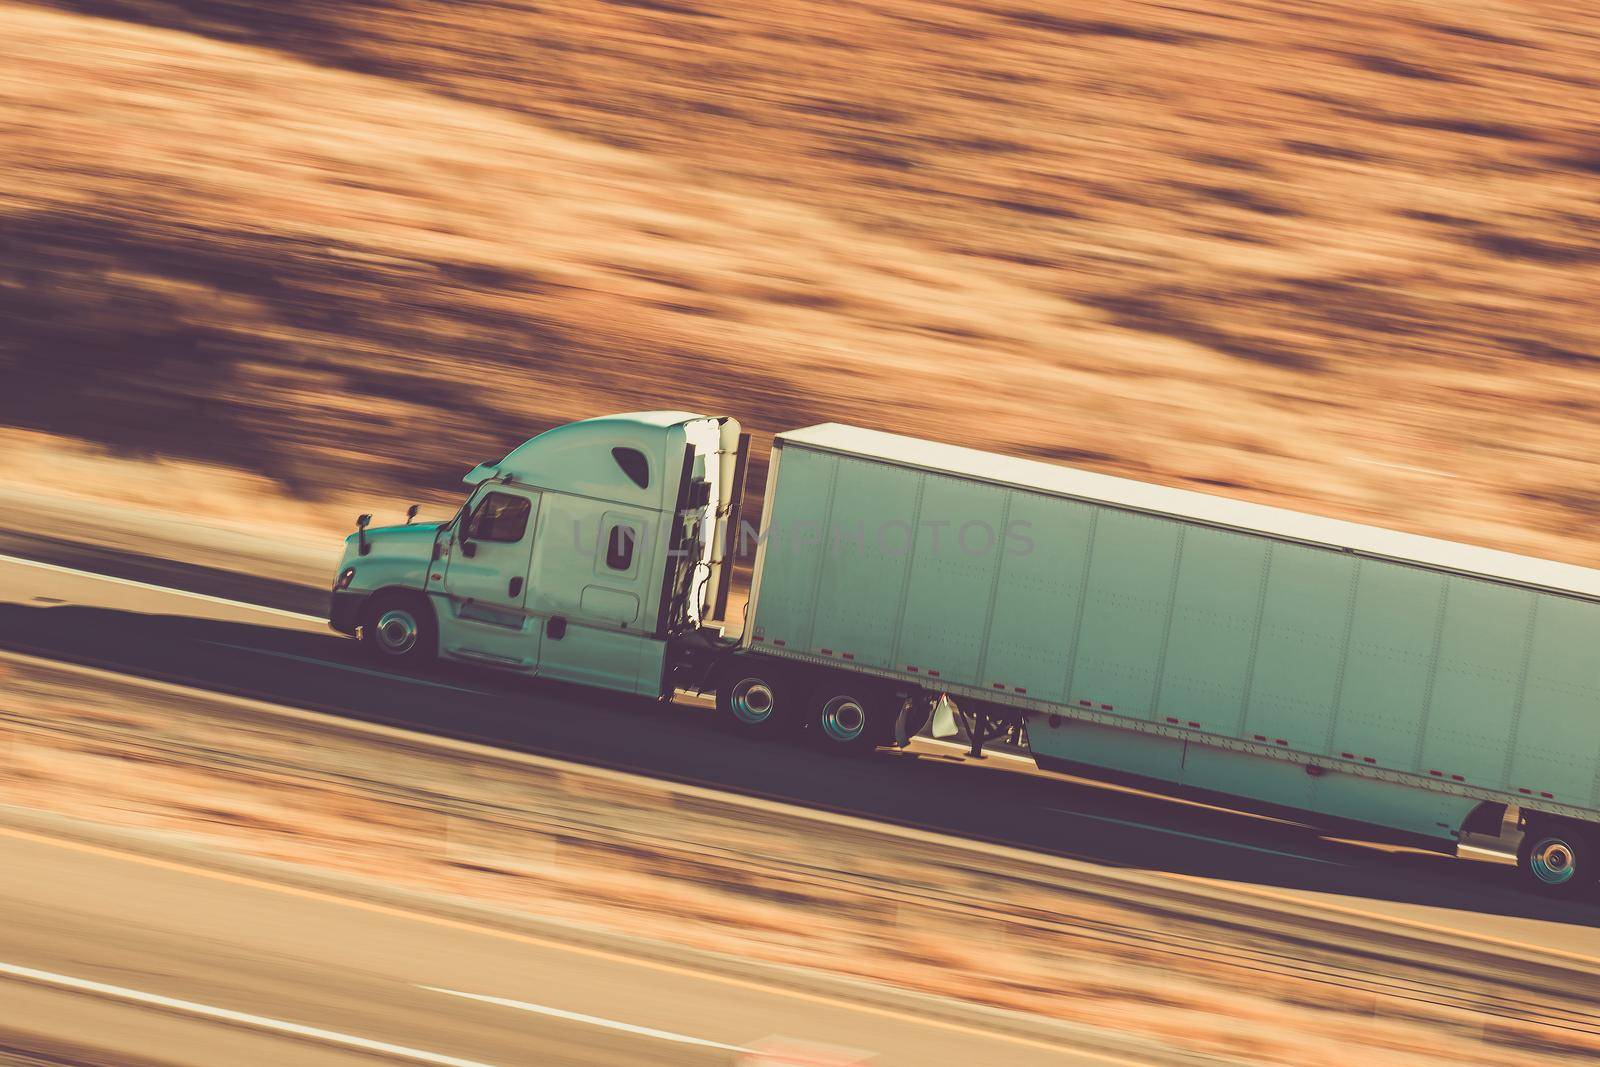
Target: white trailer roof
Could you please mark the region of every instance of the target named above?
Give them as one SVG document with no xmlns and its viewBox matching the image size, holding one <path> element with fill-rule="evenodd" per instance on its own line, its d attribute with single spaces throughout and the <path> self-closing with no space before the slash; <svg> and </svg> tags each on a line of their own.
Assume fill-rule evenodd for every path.
<svg viewBox="0 0 1600 1067">
<path fill-rule="evenodd" d="M 828 423 L 776 434 L 774 442 L 858 457 L 1210 525 L 1354 552 L 1359 554 L 1600 600 L 1600 570 L 1535 558 L 1195 492 L 836 423 Z"/>
</svg>

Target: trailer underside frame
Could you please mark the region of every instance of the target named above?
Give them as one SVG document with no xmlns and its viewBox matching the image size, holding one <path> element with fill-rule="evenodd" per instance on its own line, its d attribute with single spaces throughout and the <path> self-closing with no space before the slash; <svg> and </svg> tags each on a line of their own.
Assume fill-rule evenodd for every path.
<svg viewBox="0 0 1600 1067">
<path fill-rule="evenodd" d="M 1002 695 L 971 686 L 852 662 L 757 643 L 744 646 L 744 653 L 781 659 L 826 670 L 854 672 L 918 686 L 928 691 L 947 694 L 959 703 L 964 700 L 982 707 L 978 732 L 974 734 L 974 754 L 980 753 L 982 744 L 1001 735 L 991 734 L 978 740 L 985 728 L 982 723 L 996 724 L 1007 720 L 995 710 L 1002 708 L 1059 716 L 1062 720 L 1084 722 L 1281 761 L 1293 764 L 1477 801 L 1514 805 L 1524 812 L 1533 811 L 1595 825 L 1595 812 L 1585 807 L 1564 804 L 1553 799 L 1454 782 L 1416 772 L 1402 771 L 1336 757 L 1309 753 L 1270 743 L 1256 742 L 1167 723 L 1160 723 L 1022 696 Z"/>
</svg>

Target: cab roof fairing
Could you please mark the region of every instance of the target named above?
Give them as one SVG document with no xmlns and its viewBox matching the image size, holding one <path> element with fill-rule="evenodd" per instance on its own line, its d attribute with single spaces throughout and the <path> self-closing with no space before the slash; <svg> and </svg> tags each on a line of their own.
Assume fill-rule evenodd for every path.
<svg viewBox="0 0 1600 1067">
<path fill-rule="evenodd" d="M 710 417 L 682 411 L 656 411 L 617 414 L 555 426 L 518 446 L 497 462 L 477 465 L 462 480 L 472 487 L 492 479 L 517 482 L 547 490 L 565 492 L 658 510 L 670 509 L 675 505 L 681 458 L 688 434 L 687 425 Z M 612 454 L 612 448 L 634 448 L 644 455 L 650 472 L 644 489 L 629 478 Z"/>
</svg>

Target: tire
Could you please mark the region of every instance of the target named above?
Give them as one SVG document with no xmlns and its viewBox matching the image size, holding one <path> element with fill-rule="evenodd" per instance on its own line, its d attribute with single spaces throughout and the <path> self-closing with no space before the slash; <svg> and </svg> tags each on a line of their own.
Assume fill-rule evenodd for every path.
<svg viewBox="0 0 1600 1067">
<path fill-rule="evenodd" d="M 888 692 L 859 677 L 846 675 L 822 677 L 813 687 L 807 704 L 805 722 L 808 736 L 816 747 L 824 751 L 853 755 L 865 754 L 893 741 L 894 721 L 899 709 Z"/>
<path fill-rule="evenodd" d="M 1518 848 L 1518 863 L 1525 885 L 1545 894 L 1569 897 L 1591 892 L 1600 880 L 1600 850 L 1593 831 L 1574 823 L 1558 821 L 1530 822 Z"/>
<path fill-rule="evenodd" d="M 437 651 L 437 627 L 431 606 L 421 595 L 402 591 L 390 591 L 375 595 L 362 614 L 361 640 L 373 657 L 384 662 L 412 667 L 422 666 L 435 658 Z"/>
<path fill-rule="evenodd" d="M 794 731 L 800 721 L 792 676 L 779 669 L 769 660 L 748 656 L 736 656 L 722 671 L 717 687 L 715 720 L 718 727 L 729 732 L 748 736 L 777 737 Z"/>
</svg>

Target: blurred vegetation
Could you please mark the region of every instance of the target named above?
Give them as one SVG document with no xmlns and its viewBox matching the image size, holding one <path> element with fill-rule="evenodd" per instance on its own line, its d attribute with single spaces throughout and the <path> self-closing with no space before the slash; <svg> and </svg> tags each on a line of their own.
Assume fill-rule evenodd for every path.
<svg viewBox="0 0 1600 1067">
<path fill-rule="evenodd" d="M 727 411 L 766 431 L 834 418 L 1593 563 L 1600 398 L 1600 121 L 1600 14 L 1584 3 L 1517 2 L 1460 10 L 1409 0 L 1238 2 L 1193 9 L 1115 0 L 1081 11 L 1032 0 L 738 3 L 734 0 L 373 0 L 260 4 L 187 0 L 0 2 L 0 422 L 91 440 L 121 453 L 187 456 L 268 474 L 302 497 L 349 484 L 383 491 L 452 485 L 463 468 L 561 420 L 639 406 Z"/>
</svg>

